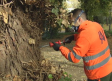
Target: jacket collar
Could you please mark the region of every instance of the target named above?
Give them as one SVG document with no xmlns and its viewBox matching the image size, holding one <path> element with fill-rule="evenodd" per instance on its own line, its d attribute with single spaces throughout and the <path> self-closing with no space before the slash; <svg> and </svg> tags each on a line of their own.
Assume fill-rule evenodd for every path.
<svg viewBox="0 0 112 81">
<path fill-rule="evenodd" d="M 79 27 L 78 32 L 79 32 L 87 28 L 86 24 L 87 26 L 89 22 L 92 22 L 88 20 L 84 21 Z"/>
</svg>

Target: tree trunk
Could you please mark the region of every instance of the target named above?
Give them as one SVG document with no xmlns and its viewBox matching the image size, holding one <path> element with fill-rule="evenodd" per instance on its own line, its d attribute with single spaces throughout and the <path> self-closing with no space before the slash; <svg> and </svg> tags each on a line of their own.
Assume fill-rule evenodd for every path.
<svg viewBox="0 0 112 81">
<path fill-rule="evenodd" d="M 108 27 L 109 23 L 108 25 L 108 20 L 109 20 L 107 16 L 106 18 L 106 24 Z"/>
<path fill-rule="evenodd" d="M 0 73 L 1 73 L 7 77 L 9 78 L 10 77 L 21 76 L 24 71 L 27 70 L 33 69 L 34 70 L 38 69 L 38 64 L 40 60 L 41 56 L 40 58 L 40 49 L 38 48 L 39 46 L 40 37 L 41 37 L 40 33 L 41 33 L 39 28 L 36 28 L 36 31 L 33 32 L 33 29 L 31 30 L 34 36 L 36 34 L 35 38 L 31 39 L 30 36 L 32 36 L 27 34 L 29 33 L 24 30 L 25 27 L 23 27 L 22 23 L 27 24 L 27 27 L 31 28 L 29 24 L 28 26 L 28 23 L 23 22 L 19 20 L 17 16 L 15 14 L 11 17 L 10 15 L 9 17 L 9 21 L 6 25 L 1 18 L 0 23 L 0 55 L 1 59 L 0 60 Z M 27 73 L 26 71 L 25 75 Z M 30 45 L 29 43 L 30 41 Z"/>
<path fill-rule="evenodd" d="M 110 15 L 109 24 L 109 31 L 111 31 L 111 13 L 110 11 Z"/>
</svg>

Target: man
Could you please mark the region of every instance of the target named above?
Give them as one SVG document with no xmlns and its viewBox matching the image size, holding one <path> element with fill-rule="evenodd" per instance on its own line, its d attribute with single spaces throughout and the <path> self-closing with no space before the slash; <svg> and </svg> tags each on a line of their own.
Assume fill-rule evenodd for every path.
<svg viewBox="0 0 112 81">
<path fill-rule="evenodd" d="M 78 33 L 68 37 L 64 40 L 66 44 L 67 43 L 71 43 L 72 40 L 74 40 L 76 41 L 75 46 L 74 46 L 72 51 L 65 47 L 58 44 L 54 42 L 53 41 L 54 46 L 53 47 L 56 51 L 60 50 L 63 56 L 65 56 L 65 58 L 74 63 L 78 63 L 82 57 L 84 64 L 84 69 L 86 76 L 87 74 L 88 81 L 112 81 L 112 60 L 109 47 L 108 44 L 104 31 L 101 26 L 101 25 L 95 22 L 90 21 L 86 19 L 86 15 L 84 11 L 81 9 L 76 9 L 71 12 L 72 13 L 71 20 L 74 24 L 74 28 L 73 26 L 74 31 L 77 31 Z"/>
</svg>

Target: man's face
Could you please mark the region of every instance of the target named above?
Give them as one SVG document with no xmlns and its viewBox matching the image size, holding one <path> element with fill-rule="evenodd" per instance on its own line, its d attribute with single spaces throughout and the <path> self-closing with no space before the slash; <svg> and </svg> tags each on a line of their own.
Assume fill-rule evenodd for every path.
<svg viewBox="0 0 112 81">
<path fill-rule="evenodd" d="M 73 14 L 69 15 L 69 22 L 71 26 L 70 31 L 73 32 L 77 32 L 78 28 L 80 24 L 78 23 L 79 19 L 78 17 L 77 19 L 72 16 L 72 15 Z"/>
<path fill-rule="evenodd" d="M 80 24 L 79 24 L 79 19 L 76 20 L 76 18 L 71 17 L 71 21 L 73 22 L 70 24 L 74 26 L 79 26 Z M 76 20 L 76 21 L 75 20 Z"/>
</svg>

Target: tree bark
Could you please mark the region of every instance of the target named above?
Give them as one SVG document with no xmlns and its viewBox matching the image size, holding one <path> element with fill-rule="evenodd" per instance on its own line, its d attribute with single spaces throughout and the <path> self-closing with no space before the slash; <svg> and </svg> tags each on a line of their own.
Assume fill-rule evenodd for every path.
<svg viewBox="0 0 112 81">
<path fill-rule="evenodd" d="M 28 17 L 31 17 L 25 14 L 18 8 L 17 9 L 12 16 L 10 15 L 8 15 L 8 21 L 6 24 L 3 20 L 4 17 L 0 16 L 0 74 L 4 76 L 6 79 L 9 78 L 12 80 L 15 76 L 19 76 L 28 74 L 29 75 L 34 75 L 30 73 L 28 73 L 29 71 L 38 70 L 40 65 L 39 65 L 41 61 L 40 51 L 39 44 L 41 37 L 41 31 L 39 27 L 39 25 L 42 26 L 42 22 L 43 21 L 39 20 L 38 21 L 39 24 L 35 23 L 37 22 Z M 34 12 L 35 15 L 37 15 L 36 12 Z M 26 78 L 26 76 L 23 77 Z M 36 17 L 38 16 L 34 16 Z"/>
<path fill-rule="evenodd" d="M 108 25 L 108 20 L 109 20 L 107 16 L 106 18 L 106 24 L 108 27 L 109 23 Z"/>
<path fill-rule="evenodd" d="M 110 11 L 110 15 L 109 24 L 109 31 L 111 31 L 111 13 Z"/>
</svg>

